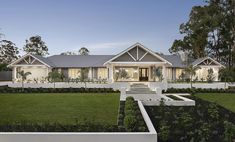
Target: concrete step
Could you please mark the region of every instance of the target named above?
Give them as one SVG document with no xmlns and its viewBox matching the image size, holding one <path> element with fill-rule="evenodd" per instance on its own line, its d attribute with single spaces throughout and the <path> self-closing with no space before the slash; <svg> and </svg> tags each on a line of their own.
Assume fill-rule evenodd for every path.
<svg viewBox="0 0 235 142">
<path fill-rule="evenodd" d="M 131 88 L 148 88 L 148 85 L 142 84 L 133 84 L 132 83 Z"/>
<path fill-rule="evenodd" d="M 149 88 L 130 88 L 130 90 L 146 90 L 147 91 L 151 89 Z"/>
<path fill-rule="evenodd" d="M 156 92 L 154 91 L 126 91 L 126 94 L 156 94 Z"/>
</svg>

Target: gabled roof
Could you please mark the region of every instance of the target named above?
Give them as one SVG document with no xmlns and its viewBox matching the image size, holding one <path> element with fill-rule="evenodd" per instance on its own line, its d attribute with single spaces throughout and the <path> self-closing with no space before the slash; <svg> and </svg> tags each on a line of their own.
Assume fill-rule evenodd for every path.
<svg viewBox="0 0 235 142">
<path fill-rule="evenodd" d="M 114 55 L 56 55 L 46 58 L 55 64 L 55 67 L 65 68 L 70 67 L 70 68 L 83 67 L 101 67 L 105 66 L 103 65 L 107 60 L 111 59 Z"/>
<path fill-rule="evenodd" d="M 195 61 L 191 63 L 193 66 L 197 66 L 198 65 L 204 61 L 208 59 L 209 60 L 210 60 L 220 66 L 224 66 L 223 67 L 225 66 L 223 65 L 210 57 L 204 57 L 202 58 L 196 59 Z"/>
<path fill-rule="evenodd" d="M 34 55 L 29 53 L 25 55 L 20 58 L 18 58 L 18 59 L 14 61 L 10 64 L 7 66 L 9 67 L 13 65 L 18 63 L 19 62 L 23 59 L 29 56 L 30 56 L 36 59 L 43 64 L 49 67 L 54 67 L 54 64 L 51 62 L 46 58 L 39 55 Z"/>
<path fill-rule="evenodd" d="M 32 55 L 32 56 L 45 63 L 51 67 L 55 67 L 55 64 L 49 60 L 48 59 L 48 58 L 43 57 L 39 55 Z"/>
<path fill-rule="evenodd" d="M 146 51 L 157 58 L 163 61 L 164 62 L 165 62 L 171 65 L 171 63 L 157 54 L 151 50 L 147 48 L 141 44 L 137 42 L 138 43 L 136 43 L 125 50 L 121 52 L 109 60 L 104 63 L 104 65 L 105 65 L 110 62 L 111 62 L 121 56 L 125 54 L 126 53 L 130 54 L 127 52 L 134 48 L 137 47 L 139 47 Z"/>
</svg>

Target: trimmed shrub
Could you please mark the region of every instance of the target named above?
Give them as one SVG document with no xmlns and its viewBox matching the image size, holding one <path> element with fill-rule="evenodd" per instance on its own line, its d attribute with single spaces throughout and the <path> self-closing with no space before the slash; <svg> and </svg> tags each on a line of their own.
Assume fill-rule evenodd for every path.
<svg viewBox="0 0 235 142">
<path fill-rule="evenodd" d="M 118 90 L 114 90 L 111 88 L 80 88 L 40 88 L 24 88 L 22 91 L 22 88 L 13 88 L 6 86 L 0 86 L 0 93 L 120 93 L 120 91 Z"/>
<path fill-rule="evenodd" d="M 128 132 L 132 132 L 136 130 L 137 120 L 135 116 L 135 115 L 128 114 L 130 115 L 126 115 L 126 117 L 124 119 L 124 125 L 126 129 Z"/>
<path fill-rule="evenodd" d="M 130 132 L 134 132 L 138 131 L 139 132 L 146 131 L 147 129 L 141 113 L 138 106 L 137 102 L 135 101 L 133 97 L 127 97 L 125 102 L 124 113 L 125 117 L 124 115 L 124 126 L 126 130 L 126 131 Z"/>
</svg>

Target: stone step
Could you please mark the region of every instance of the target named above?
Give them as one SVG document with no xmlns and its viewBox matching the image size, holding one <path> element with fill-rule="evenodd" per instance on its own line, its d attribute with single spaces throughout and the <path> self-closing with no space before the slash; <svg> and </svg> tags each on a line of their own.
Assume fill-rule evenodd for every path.
<svg viewBox="0 0 235 142">
<path fill-rule="evenodd" d="M 154 91 L 126 91 L 126 94 L 156 94 L 156 92 Z"/>
<path fill-rule="evenodd" d="M 131 85 L 131 88 L 148 88 L 148 86 L 146 85 L 141 84 L 143 85 Z"/>
<path fill-rule="evenodd" d="M 129 92 L 130 91 L 152 91 L 148 88 L 130 88 Z"/>
</svg>

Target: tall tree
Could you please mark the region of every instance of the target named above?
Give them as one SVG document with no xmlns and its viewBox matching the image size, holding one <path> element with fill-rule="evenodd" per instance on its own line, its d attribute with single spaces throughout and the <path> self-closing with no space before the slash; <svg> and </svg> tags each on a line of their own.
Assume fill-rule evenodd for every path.
<svg viewBox="0 0 235 142">
<path fill-rule="evenodd" d="M 235 4 L 235 0 L 207 0 L 205 6 L 194 6 L 191 11 L 188 22 L 184 23 L 180 25 L 180 33 L 184 36 L 183 39 L 178 39 L 174 41 L 172 47 L 168 50 L 172 53 L 177 53 L 180 51 L 187 51 L 191 57 L 196 58 L 207 56 L 214 58 L 230 67 L 235 65 L 235 60 L 235 18 L 235 9 L 234 11 Z"/>
<path fill-rule="evenodd" d="M 17 46 L 16 48 L 16 45 L 12 42 L 8 40 L 3 40 L 1 41 L 0 42 L 0 63 L 3 64 L 8 64 L 12 62 L 12 61 L 17 59 L 18 57 L 19 51 Z"/>
<path fill-rule="evenodd" d="M 41 36 L 37 35 L 35 36 L 33 36 L 28 39 L 30 40 L 26 40 L 26 44 L 23 48 L 23 49 L 25 52 L 37 55 L 46 56 L 44 55 L 49 55 L 48 51 L 48 47 L 46 45 L 44 41 L 43 42 Z"/>
<path fill-rule="evenodd" d="M 89 55 L 89 51 L 90 52 L 86 47 L 82 47 L 79 51 L 80 55 Z"/>
</svg>

